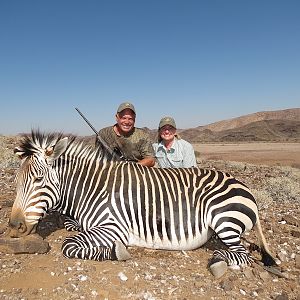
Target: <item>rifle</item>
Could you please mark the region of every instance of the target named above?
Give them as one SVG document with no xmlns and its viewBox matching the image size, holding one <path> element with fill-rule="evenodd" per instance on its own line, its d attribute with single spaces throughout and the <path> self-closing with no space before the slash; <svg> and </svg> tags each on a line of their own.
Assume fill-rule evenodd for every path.
<svg viewBox="0 0 300 300">
<path fill-rule="evenodd" d="M 96 135 L 97 138 L 100 143 L 112 156 L 114 155 L 118 156 L 120 160 L 126 161 L 130 161 L 137 162 L 136 160 L 129 159 L 125 157 L 122 151 L 117 147 L 115 147 L 112 151 L 111 149 L 108 145 L 101 137 L 97 131 L 84 115 L 82 113 L 79 109 L 75 107 L 76 110 L 89 126 L 93 131 Z"/>
<path fill-rule="evenodd" d="M 101 137 L 97 131 L 84 115 L 82 113 L 79 109 L 75 107 L 76 110 L 89 126 L 93 131 L 95 133 L 98 140 L 108 152 L 112 155 L 116 154 L 120 156 L 121 160 L 122 158 L 123 160 L 122 153 L 117 153 L 117 151 L 112 151 L 110 147 L 107 144 Z M 119 150 L 118 148 L 119 152 L 122 152 Z"/>
</svg>

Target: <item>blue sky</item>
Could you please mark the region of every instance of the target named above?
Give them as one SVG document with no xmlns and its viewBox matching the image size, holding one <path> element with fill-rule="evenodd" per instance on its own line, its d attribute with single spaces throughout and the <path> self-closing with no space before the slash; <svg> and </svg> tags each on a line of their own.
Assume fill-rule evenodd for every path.
<svg viewBox="0 0 300 300">
<path fill-rule="evenodd" d="M 73 107 L 78 107 L 97 129 L 114 124 L 116 108 L 122 102 L 129 100 L 135 105 L 137 112 L 136 127 L 157 128 L 161 116 L 170 115 L 174 117 L 179 128 L 189 128 L 260 111 L 300 107 L 300 1 L 262 1 L 222 0 L 216 1 L 172 0 L 148 1 L 144 0 L 70 1 L 15 1 L 0 1 L 0 134 L 14 134 L 28 131 L 32 128 L 39 128 L 44 131 L 61 131 L 80 135 L 92 133 Z"/>
</svg>

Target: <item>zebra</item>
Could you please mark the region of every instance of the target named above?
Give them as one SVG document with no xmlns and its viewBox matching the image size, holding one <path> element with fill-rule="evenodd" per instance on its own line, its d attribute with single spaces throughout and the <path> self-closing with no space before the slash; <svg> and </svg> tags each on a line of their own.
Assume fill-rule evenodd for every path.
<svg viewBox="0 0 300 300">
<path fill-rule="evenodd" d="M 38 222 L 53 210 L 65 216 L 65 229 L 72 231 L 79 231 L 77 235 L 66 237 L 62 244 L 62 252 L 65 257 L 95 260 L 126 260 L 130 258 L 127 246 L 137 246 L 155 249 L 176 250 L 191 250 L 201 247 L 215 234 L 229 249 L 216 249 L 208 266 L 215 276 L 220 277 L 228 266 L 249 265 L 254 260 L 241 242 L 241 234 L 254 228 L 258 234 L 263 264 L 269 266 L 277 264 L 269 250 L 261 228 L 256 201 L 247 186 L 227 173 L 215 170 L 196 168 L 188 168 L 168 169 L 145 167 L 137 163 L 123 161 L 115 154 L 107 151 L 102 147 L 96 148 L 91 145 L 87 145 L 74 136 L 65 136 L 61 133 L 43 133 L 33 130 L 30 135 L 25 135 L 14 151 L 21 160 L 20 167 L 16 177 L 16 198 L 13 205 L 9 223 L 10 237 L 19 237 L 35 233 Z"/>
</svg>

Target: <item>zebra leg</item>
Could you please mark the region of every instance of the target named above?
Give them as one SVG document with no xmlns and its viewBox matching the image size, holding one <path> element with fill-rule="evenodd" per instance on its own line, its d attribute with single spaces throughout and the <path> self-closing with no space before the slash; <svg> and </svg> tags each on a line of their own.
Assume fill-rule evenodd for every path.
<svg viewBox="0 0 300 300">
<path fill-rule="evenodd" d="M 230 250 L 214 250 L 213 257 L 209 263 L 209 267 L 213 275 L 218 278 L 222 276 L 227 270 L 227 266 L 232 266 L 247 265 L 252 264 L 253 260 L 243 245 L 241 244 L 240 233 L 238 230 L 231 228 L 224 228 L 220 231 L 216 233 L 221 240 Z"/>
<path fill-rule="evenodd" d="M 77 231 L 81 232 L 82 230 L 82 228 L 78 221 L 73 219 L 69 217 L 65 217 L 64 226 L 67 231 Z"/>
<path fill-rule="evenodd" d="M 130 254 L 127 252 L 126 248 L 122 242 L 118 240 L 113 240 L 113 236 L 108 237 L 107 231 L 103 231 L 102 232 L 103 228 L 94 228 L 90 230 L 85 232 L 80 232 L 78 235 L 66 238 L 63 243 L 62 248 L 63 255 L 68 258 L 74 258 L 87 259 L 99 261 L 108 260 L 126 260 L 130 258 Z"/>
</svg>

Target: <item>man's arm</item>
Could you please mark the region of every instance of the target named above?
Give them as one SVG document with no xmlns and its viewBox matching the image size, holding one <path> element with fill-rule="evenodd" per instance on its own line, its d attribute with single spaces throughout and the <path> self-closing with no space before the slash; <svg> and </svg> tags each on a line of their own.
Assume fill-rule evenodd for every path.
<svg viewBox="0 0 300 300">
<path fill-rule="evenodd" d="M 138 163 L 144 166 L 152 167 L 154 166 L 156 161 L 155 158 L 154 150 L 153 148 L 151 139 L 149 135 L 145 130 L 141 130 L 141 140 L 139 148 L 139 150 L 141 157 L 144 157 L 142 159 L 138 161 Z"/>
<path fill-rule="evenodd" d="M 141 160 L 138 161 L 138 163 L 144 166 L 153 167 L 155 164 L 155 160 L 154 158 L 149 156 L 150 157 L 146 157 Z"/>
</svg>

